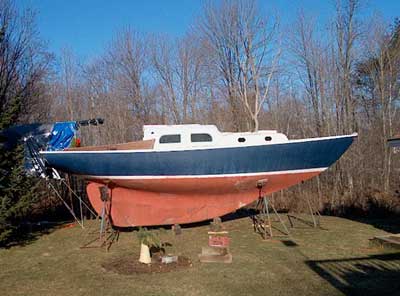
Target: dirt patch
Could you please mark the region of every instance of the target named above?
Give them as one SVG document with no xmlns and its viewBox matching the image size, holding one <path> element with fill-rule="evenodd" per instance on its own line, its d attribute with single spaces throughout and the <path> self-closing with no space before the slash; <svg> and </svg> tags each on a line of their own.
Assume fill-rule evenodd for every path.
<svg viewBox="0 0 400 296">
<path fill-rule="evenodd" d="M 110 261 L 102 264 L 102 267 L 107 271 L 111 271 L 116 273 L 125 275 L 141 273 L 158 273 L 169 272 L 188 268 L 192 266 L 192 263 L 189 258 L 183 256 L 179 256 L 177 262 L 170 263 L 166 264 L 161 262 L 158 258 L 150 264 L 145 264 L 141 263 L 137 260 L 135 256 L 127 256 L 125 257 L 117 258 Z"/>
</svg>

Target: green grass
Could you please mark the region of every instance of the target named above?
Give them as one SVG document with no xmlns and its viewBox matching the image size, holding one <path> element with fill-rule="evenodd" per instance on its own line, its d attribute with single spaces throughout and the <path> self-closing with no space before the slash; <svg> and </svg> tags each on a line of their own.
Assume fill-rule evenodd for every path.
<svg viewBox="0 0 400 296">
<path fill-rule="evenodd" d="M 379 221 L 369 224 L 333 217 L 322 217 L 322 230 L 303 227 L 291 229 L 292 243 L 284 243 L 281 237 L 264 242 L 260 236 L 254 233 L 250 219 L 246 218 L 224 222 L 231 238 L 232 264 L 200 263 L 196 258 L 202 247 L 207 245 L 208 235 L 208 226 L 183 229 L 182 235 L 176 237 L 169 231 L 163 235 L 163 239 L 173 245 L 168 251 L 189 257 L 193 262 L 193 268 L 160 274 L 148 274 L 120 275 L 104 270 L 100 264 L 121 256 L 129 256 L 130 260 L 137 260 L 139 249 L 137 238 L 133 233 L 121 233 L 119 242 L 114 244 L 108 253 L 103 249 L 80 249 L 82 245 L 90 239 L 89 232 L 97 227 L 92 222 L 90 229 L 82 230 L 78 227 L 57 229 L 24 246 L 0 250 L 0 295 L 7 295 L 311 295 L 378 294 L 387 295 L 399 290 L 400 266 L 400 259 L 397 253 L 370 247 L 368 239 L 376 235 L 382 235 L 386 232 L 376 227 Z"/>
</svg>

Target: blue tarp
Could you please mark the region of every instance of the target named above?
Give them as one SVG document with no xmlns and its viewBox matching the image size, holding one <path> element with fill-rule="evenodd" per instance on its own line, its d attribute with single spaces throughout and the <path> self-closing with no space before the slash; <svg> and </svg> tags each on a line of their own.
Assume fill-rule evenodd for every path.
<svg viewBox="0 0 400 296">
<path fill-rule="evenodd" d="M 54 124 L 50 137 L 48 144 L 47 150 L 52 151 L 57 150 L 61 150 L 69 147 L 73 138 L 74 138 L 76 132 L 78 128 L 76 121 L 71 121 L 69 122 L 58 122 Z"/>
<path fill-rule="evenodd" d="M 104 120 L 100 118 L 78 121 L 61 122 L 45 124 L 38 123 L 14 126 L 6 129 L 0 129 L 0 150 L 9 150 L 14 149 L 17 145 L 22 144 L 24 145 L 24 152 L 25 172 L 34 175 L 42 174 L 43 172 L 40 164 L 43 162 L 39 154 L 39 151 L 44 150 L 51 150 L 49 151 L 61 150 L 70 147 L 71 143 L 77 132 L 80 126 L 86 126 L 103 124 Z"/>
</svg>

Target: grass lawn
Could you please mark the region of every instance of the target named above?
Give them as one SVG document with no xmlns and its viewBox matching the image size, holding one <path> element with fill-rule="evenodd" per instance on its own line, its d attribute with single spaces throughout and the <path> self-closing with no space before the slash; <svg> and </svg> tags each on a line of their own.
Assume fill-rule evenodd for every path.
<svg viewBox="0 0 400 296">
<path fill-rule="evenodd" d="M 400 252 L 383 250 L 375 247 L 370 247 L 368 239 L 376 235 L 385 235 L 385 220 L 375 220 L 371 223 L 361 223 L 346 219 L 333 217 L 322 217 L 321 221 L 323 229 L 313 229 L 300 224 L 291 231 L 291 238 L 278 237 L 264 242 L 260 236 L 254 233 L 250 218 L 244 218 L 223 222 L 231 238 L 231 252 L 233 256 L 233 264 L 200 263 L 197 258 L 202 246 L 207 246 L 209 226 L 184 228 L 181 235 L 175 236 L 168 230 L 162 238 L 173 245 L 168 251 L 189 257 L 193 262 L 193 267 L 167 273 L 120 275 L 102 269 L 102 263 L 123 256 L 130 256 L 131 260 L 138 260 L 139 246 L 136 236 L 130 232 L 121 233 L 119 241 L 113 245 L 108 253 L 103 249 L 80 249 L 82 245 L 90 239 L 90 234 L 98 225 L 90 222 L 88 229 L 82 230 L 77 226 L 69 228 L 58 228 L 48 234 L 43 234 L 29 244 L 0 250 L 0 295 L 350 295 L 400 295 Z M 400 227 L 400 221 L 390 222 Z M 279 223 L 275 223 L 276 227 L 280 227 Z"/>
</svg>

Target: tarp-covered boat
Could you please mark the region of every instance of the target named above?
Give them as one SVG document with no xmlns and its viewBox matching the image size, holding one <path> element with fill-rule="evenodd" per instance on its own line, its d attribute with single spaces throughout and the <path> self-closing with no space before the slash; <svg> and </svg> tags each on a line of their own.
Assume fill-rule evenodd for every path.
<svg viewBox="0 0 400 296">
<path fill-rule="evenodd" d="M 111 217 L 114 225 L 124 227 L 190 223 L 218 217 L 236 210 L 256 200 L 261 192 L 267 194 L 292 186 L 319 174 L 333 164 L 350 146 L 357 134 L 331 137 L 290 140 L 283 134 L 272 131 L 260 131 L 252 133 L 221 133 L 214 125 L 146 125 L 144 129 L 144 137 L 142 141 L 114 145 L 72 148 L 56 151 L 40 151 L 48 166 L 68 173 L 80 175 L 89 180 L 87 191 L 90 201 L 97 212 L 101 212 L 103 204 L 99 188 L 107 186 L 111 196 Z"/>
</svg>

